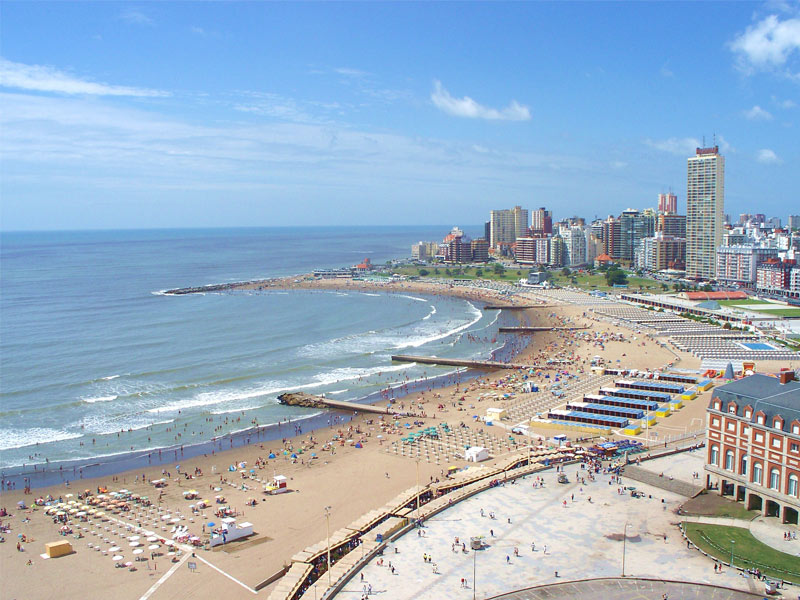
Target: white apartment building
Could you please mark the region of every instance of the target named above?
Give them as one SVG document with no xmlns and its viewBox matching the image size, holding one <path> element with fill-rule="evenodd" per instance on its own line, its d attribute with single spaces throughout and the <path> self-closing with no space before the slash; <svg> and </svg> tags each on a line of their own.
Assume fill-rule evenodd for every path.
<svg viewBox="0 0 800 600">
<path fill-rule="evenodd" d="M 717 248 L 716 263 L 716 277 L 718 281 L 731 284 L 750 285 L 756 282 L 757 266 L 769 258 L 778 258 L 778 248 L 759 247 L 752 245 L 736 245 L 734 246 L 721 246 Z"/>
</svg>

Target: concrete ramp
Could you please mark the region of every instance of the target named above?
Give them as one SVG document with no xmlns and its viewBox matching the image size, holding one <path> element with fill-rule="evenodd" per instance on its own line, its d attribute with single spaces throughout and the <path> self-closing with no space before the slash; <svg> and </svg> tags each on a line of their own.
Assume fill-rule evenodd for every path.
<svg viewBox="0 0 800 600">
<path fill-rule="evenodd" d="M 658 473 L 653 472 L 636 465 L 629 464 L 625 466 L 621 474 L 624 477 L 661 489 L 689 498 L 696 496 L 703 491 L 702 486 L 694 485 L 687 482 L 667 477 L 660 477 Z"/>
</svg>

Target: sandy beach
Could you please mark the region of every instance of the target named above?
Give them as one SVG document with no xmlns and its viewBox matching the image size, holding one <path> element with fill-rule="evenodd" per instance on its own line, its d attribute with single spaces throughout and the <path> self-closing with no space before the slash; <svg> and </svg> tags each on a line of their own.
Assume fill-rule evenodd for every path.
<svg viewBox="0 0 800 600">
<path fill-rule="evenodd" d="M 4 578 L 1 598 L 114 597 L 121 599 L 176 597 L 215 598 L 222 594 L 239 599 L 254 595 L 252 589 L 287 565 L 295 553 L 326 538 L 325 507 L 330 507 L 330 531 L 336 531 L 414 485 L 443 479 L 450 464 L 462 468 L 466 463 L 449 456 L 447 462 L 410 459 L 390 450 L 412 420 L 361 414 L 342 425 L 331 412 L 331 426 L 272 442 L 265 442 L 181 461 L 181 475 L 172 468 L 145 468 L 43 489 L 2 491 L 0 505 L 13 515 L 0 519 L 9 529 L 0 548 L 0 565 Z M 679 359 L 681 368 L 698 368 L 698 360 L 630 330 L 616 328 L 579 306 L 564 304 L 552 307 L 525 310 L 519 320 L 529 326 L 559 325 L 590 328 L 578 331 L 551 331 L 536 335 L 516 361 L 532 364 L 554 358 L 565 360 L 562 377 L 573 385 L 589 375 L 589 359 L 600 353 L 608 364 L 620 364 L 627 368 L 660 368 Z M 490 427 L 471 418 L 491 406 L 511 406 L 526 398 L 518 391 L 522 381 L 515 372 L 498 371 L 456 386 L 413 394 L 396 402 L 400 410 L 413 406 L 427 416 L 416 423 L 427 426 L 444 423 L 457 427 L 460 423 L 497 441 L 498 452 L 492 463 L 515 451 L 505 423 Z M 196 550 L 201 565 L 192 573 L 184 563 L 173 563 L 165 544 L 136 556 L 149 560 L 135 561 L 129 538 L 142 530 L 162 539 L 171 537 L 173 527 L 187 526 L 188 533 L 205 540 L 220 507 L 228 507 L 238 519 L 253 523 L 255 536 L 213 551 Z M 36 498 L 49 496 L 73 501 L 87 489 L 95 496 L 99 488 L 122 489 L 149 498 L 150 507 L 131 504 L 131 510 L 107 515 L 112 520 L 71 521 L 73 534 L 61 537 L 58 524 L 41 509 L 18 509 L 17 502 L 33 503 Z M 707 393 L 650 430 L 651 436 L 665 437 L 704 428 Z M 446 288 L 428 283 L 402 282 L 380 290 L 455 295 L 488 303 L 504 299 L 494 291 L 454 287 Z M 283 282 L 275 287 L 376 289 L 367 282 Z M 75 553 L 60 559 L 41 559 L 45 543 L 67 539 Z M 277 474 L 288 477 L 289 494 L 264 495 L 260 481 L 269 481 Z M 109 547 L 120 547 L 119 554 L 137 570 L 115 569 Z M 542 371 L 528 379 L 545 387 L 551 375 Z M 487 392 L 506 391 L 510 397 L 503 400 L 487 399 Z M 152 589 L 175 564 L 181 566 L 174 575 Z M 549 429 L 534 432 L 534 439 L 559 433 Z M 199 497 L 191 501 L 183 497 L 187 490 L 196 490 Z M 156 489 L 151 481 L 166 479 L 166 487 Z M 197 500 L 209 500 L 209 508 L 197 508 Z M 508 302 L 532 302 L 531 298 L 517 297 Z M 266 586 L 257 595 L 267 597 L 272 586 Z M 600 349 L 595 332 L 605 340 Z M 574 441 L 576 432 L 565 432 Z"/>
</svg>

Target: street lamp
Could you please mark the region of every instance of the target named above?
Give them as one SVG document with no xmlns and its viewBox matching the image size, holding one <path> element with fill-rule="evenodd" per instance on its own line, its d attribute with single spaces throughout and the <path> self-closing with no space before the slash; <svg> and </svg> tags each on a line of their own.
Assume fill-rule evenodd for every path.
<svg viewBox="0 0 800 600">
<path fill-rule="evenodd" d="M 327 550 L 327 561 L 328 583 L 328 587 L 331 588 L 331 558 L 330 539 L 330 535 L 329 520 L 330 516 L 331 506 L 327 506 L 324 508 L 326 520 L 326 528 Z"/>
<path fill-rule="evenodd" d="M 418 457 L 416 460 L 416 499 L 417 519 L 419 519 L 420 498 L 419 479 L 419 464 L 420 460 Z"/>
<path fill-rule="evenodd" d="M 622 569 L 622 577 L 625 578 L 625 564 L 626 550 L 627 530 L 628 526 L 629 528 L 629 523 L 626 522 L 624 527 L 623 534 L 623 546 Z"/>
<path fill-rule="evenodd" d="M 730 540 L 731 544 L 731 554 L 730 567 L 733 568 L 734 566 L 734 550 L 735 540 Z"/>
<path fill-rule="evenodd" d="M 473 600 L 476 600 L 476 590 L 477 586 L 476 579 L 476 563 L 477 549 L 473 548 Z"/>
</svg>

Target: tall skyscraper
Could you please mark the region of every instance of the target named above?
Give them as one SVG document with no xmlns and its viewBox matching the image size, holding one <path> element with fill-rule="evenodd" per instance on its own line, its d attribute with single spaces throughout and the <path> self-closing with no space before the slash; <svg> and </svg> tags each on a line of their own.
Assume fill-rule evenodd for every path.
<svg viewBox="0 0 800 600">
<path fill-rule="evenodd" d="M 529 213 L 527 209 L 522 209 L 519 205 L 512 209 L 496 210 L 490 211 L 490 244 L 494 248 L 501 244 L 513 244 L 517 237 L 524 237 L 528 235 L 528 229 Z"/>
<path fill-rule="evenodd" d="M 686 276 L 693 278 L 713 279 L 716 275 L 716 249 L 722 242 L 724 218 L 724 157 L 720 155 L 718 145 L 710 148 L 696 148 L 696 155 L 687 159 L 687 211 Z"/>
<path fill-rule="evenodd" d="M 552 234 L 552 212 L 543 207 L 532 211 L 531 216 L 532 223 L 531 228 L 533 235 L 538 236 Z"/>
<path fill-rule="evenodd" d="M 663 193 L 659 194 L 658 205 L 658 212 L 664 214 L 673 214 L 677 213 L 677 196 L 670 192 L 668 193 Z"/>
</svg>

